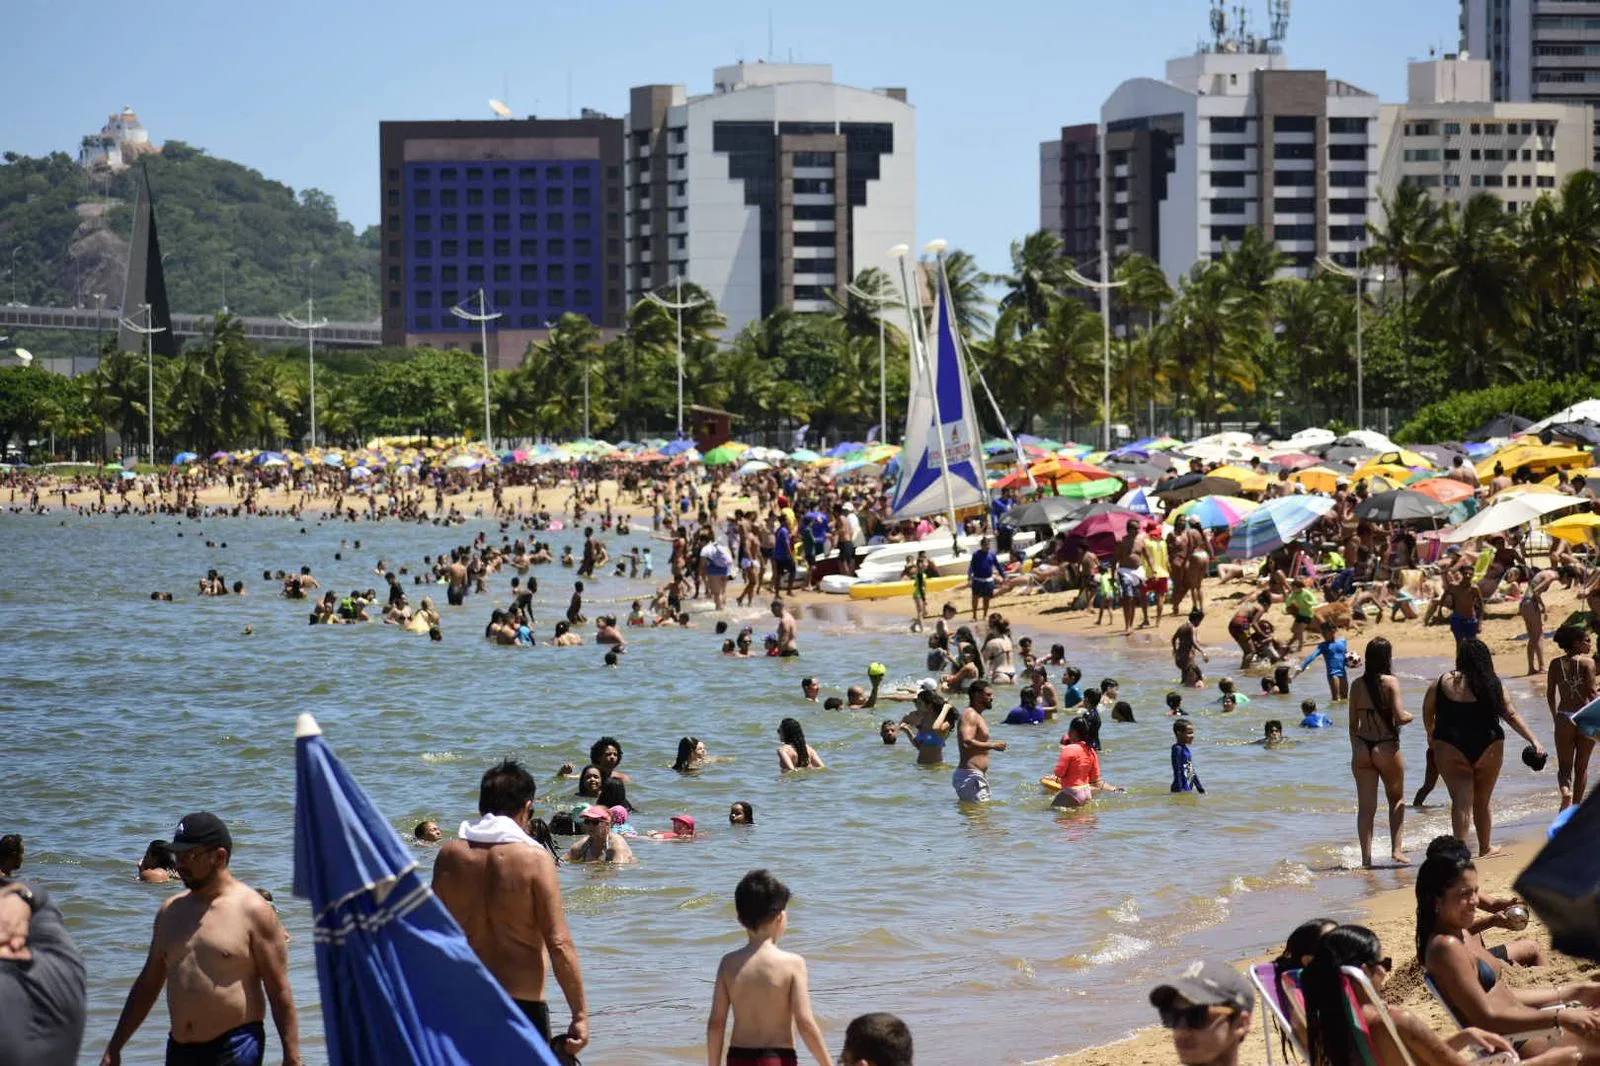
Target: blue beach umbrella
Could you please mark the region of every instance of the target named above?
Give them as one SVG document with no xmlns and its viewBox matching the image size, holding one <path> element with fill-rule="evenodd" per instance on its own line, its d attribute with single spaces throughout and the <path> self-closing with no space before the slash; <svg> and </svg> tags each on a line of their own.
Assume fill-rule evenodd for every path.
<svg viewBox="0 0 1600 1066">
<path fill-rule="evenodd" d="M 674 456 L 695 448 L 694 440 L 680 439 L 669 442 L 658 449 L 662 455 Z"/>
<path fill-rule="evenodd" d="M 1314 495 L 1297 495 L 1268 500 L 1233 529 L 1225 554 L 1230 559 L 1258 558 L 1278 549 L 1332 510 L 1335 502 L 1330 497 Z"/>
<path fill-rule="evenodd" d="M 172 465 L 182 465 L 196 461 L 199 457 L 196 453 L 189 451 L 185 451 L 177 454 L 172 461 Z"/>
<path fill-rule="evenodd" d="M 328 1058 L 332 1066 L 466 1066 L 470 1064 L 511 1062 L 558 1066 L 554 1055 L 528 1019 L 476 957 L 463 932 L 419 874 L 417 860 L 325 743 L 315 718 L 302 713 L 296 727 L 296 787 L 294 895 L 310 901 L 315 921 L 315 951 Z"/>
</svg>

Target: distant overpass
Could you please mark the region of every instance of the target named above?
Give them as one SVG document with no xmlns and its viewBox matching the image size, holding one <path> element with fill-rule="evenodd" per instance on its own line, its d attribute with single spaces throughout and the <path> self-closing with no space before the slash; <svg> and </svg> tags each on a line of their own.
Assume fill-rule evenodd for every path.
<svg viewBox="0 0 1600 1066">
<path fill-rule="evenodd" d="M 18 330 L 67 330 L 116 333 L 120 311 L 113 309 L 98 309 L 0 306 L 0 334 Z M 381 328 L 378 323 L 330 322 L 315 332 L 318 345 L 334 348 L 378 347 L 381 343 Z M 304 343 L 306 332 L 277 318 L 239 317 L 247 337 L 253 340 L 283 343 Z M 173 313 L 172 317 L 174 332 L 179 337 L 197 337 L 209 334 L 209 323 L 217 316 Z"/>
</svg>

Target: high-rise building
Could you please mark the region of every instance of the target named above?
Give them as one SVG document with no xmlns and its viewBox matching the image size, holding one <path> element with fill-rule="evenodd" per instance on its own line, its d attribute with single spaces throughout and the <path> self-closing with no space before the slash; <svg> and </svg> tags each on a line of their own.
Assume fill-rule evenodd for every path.
<svg viewBox="0 0 1600 1066">
<path fill-rule="evenodd" d="M 397 346 L 433 345 L 480 349 L 478 325 L 451 314 L 453 305 L 479 311 L 477 292 L 483 291 L 488 311 L 503 316 L 490 327 L 490 360 L 497 367 L 517 366 L 529 342 L 542 339 L 561 314 L 575 311 L 602 327 L 621 327 L 625 313 L 623 275 L 623 121 L 587 111 L 576 120 L 382 122 L 380 128 L 382 231 L 383 344 Z"/>
<path fill-rule="evenodd" d="M 1380 119 L 1381 156 L 1378 178 L 1386 202 L 1403 183 L 1425 188 L 1435 201 L 1462 203 L 1484 191 L 1500 196 L 1511 213 L 1525 208 L 1540 196 L 1557 188 L 1569 173 L 1589 167 L 1594 154 L 1592 108 L 1580 103 L 1495 102 L 1492 96 L 1492 61 L 1446 54 L 1442 59 L 1410 63 L 1408 102 L 1383 105 Z"/>
<path fill-rule="evenodd" d="M 1600 0 L 1460 0 L 1460 44 L 1462 53 L 1491 63 L 1490 99 L 1497 102 L 1541 102 L 1589 105 L 1600 109 Z M 1595 150 L 1600 153 L 1600 129 L 1595 129 Z M 1600 154 L 1592 159 L 1600 164 Z"/>
<path fill-rule="evenodd" d="M 867 267 L 892 268 L 888 248 L 915 240 L 915 112 L 902 89 L 860 89 L 834 83 L 829 64 L 740 63 L 714 71 L 712 93 L 690 96 L 683 85 L 650 85 L 633 88 L 627 120 L 627 298 L 630 303 L 681 278 L 706 290 L 727 318 L 730 335 L 781 306 L 803 312 L 828 309 L 827 294 Z"/>
<path fill-rule="evenodd" d="M 1062 240 L 1064 257 L 1083 265 L 1098 256 L 1100 248 L 1100 160 L 1098 124 L 1088 123 L 1062 128 L 1060 140 L 1042 142 L 1040 149 L 1041 171 L 1041 229 L 1055 233 Z"/>
</svg>

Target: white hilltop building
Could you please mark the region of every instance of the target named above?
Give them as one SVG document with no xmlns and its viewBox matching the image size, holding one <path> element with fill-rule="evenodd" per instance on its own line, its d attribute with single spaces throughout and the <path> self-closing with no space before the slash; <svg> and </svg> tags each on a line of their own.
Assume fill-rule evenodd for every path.
<svg viewBox="0 0 1600 1066">
<path fill-rule="evenodd" d="M 148 131 L 130 107 L 124 107 L 121 111 L 111 114 L 99 134 L 86 135 L 81 141 L 78 162 L 85 168 L 104 167 L 114 171 L 126 169 L 141 155 L 158 152 L 159 148 L 152 143 Z"/>
</svg>

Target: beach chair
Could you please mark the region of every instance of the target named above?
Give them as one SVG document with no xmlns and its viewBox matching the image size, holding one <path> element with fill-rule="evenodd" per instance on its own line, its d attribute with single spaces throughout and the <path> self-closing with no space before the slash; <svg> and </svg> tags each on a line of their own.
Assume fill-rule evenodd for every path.
<svg viewBox="0 0 1600 1066">
<path fill-rule="evenodd" d="M 1361 996 L 1376 1010 L 1380 1021 L 1399 1051 L 1405 1066 L 1418 1066 L 1404 1043 L 1384 1001 L 1360 968 L 1346 966 L 1340 968 L 1344 978 L 1349 1019 L 1364 1066 L 1382 1066 L 1372 1039 L 1371 1030 L 1361 1010 Z"/>
<path fill-rule="evenodd" d="M 1513 1033 L 1501 1034 L 1509 1041 L 1514 1042 L 1538 1038 L 1558 1038 L 1563 1031 L 1553 1023 L 1553 1012 L 1566 1005 L 1562 1004 L 1540 1009 L 1552 1012 L 1552 1024 L 1547 1027 Z M 1424 983 L 1430 992 L 1452 1022 L 1459 1028 L 1465 1028 L 1466 1024 L 1457 1014 L 1438 988 L 1431 975 L 1424 973 Z"/>
<path fill-rule="evenodd" d="M 1286 1048 L 1304 1064 L 1310 1061 L 1298 1039 L 1289 1017 L 1289 1006 L 1284 999 L 1283 991 L 1278 982 L 1275 966 L 1271 963 L 1264 963 L 1249 968 L 1248 979 L 1257 991 L 1259 999 L 1266 1009 L 1271 1024 L 1263 1026 L 1268 1066 L 1273 1066 L 1273 1030 L 1277 1030 L 1280 1040 L 1280 1047 Z M 1285 974 L 1286 979 L 1298 970 Z"/>
</svg>

